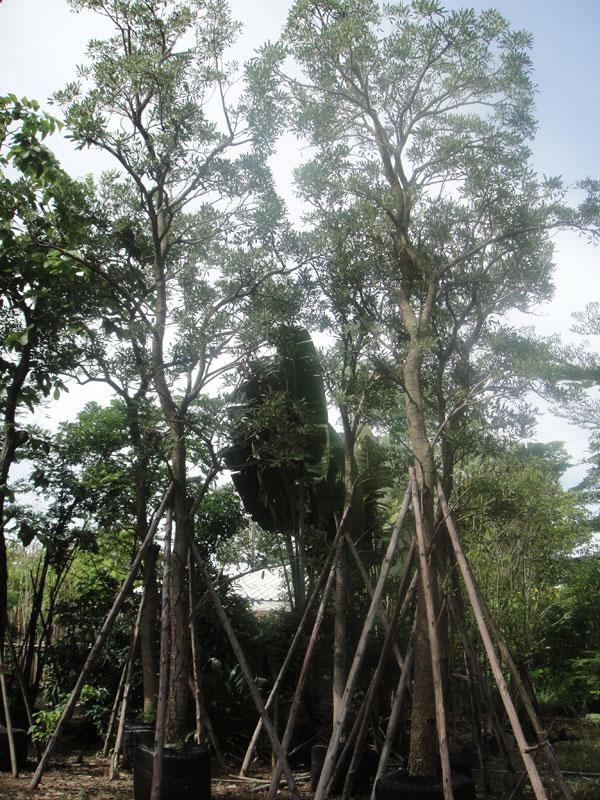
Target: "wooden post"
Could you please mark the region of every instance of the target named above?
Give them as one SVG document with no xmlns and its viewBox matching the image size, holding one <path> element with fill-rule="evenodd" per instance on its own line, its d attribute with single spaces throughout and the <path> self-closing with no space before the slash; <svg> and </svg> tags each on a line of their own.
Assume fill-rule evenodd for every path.
<svg viewBox="0 0 600 800">
<path fill-rule="evenodd" d="M 164 749 L 167 705 L 169 690 L 170 623 L 171 603 L 171 551 L 172 529 L 172 508 L 168 507 L 165 532 L 163 571 L 163 579 L 161 603 L 160 657 L 159 670 L 159 683 L 154 744 L 152 778 L 150 800 L 160 800 L 162 781 L 163 753 Z"/>
<path fill-rule="evenodd" d="M 402 506 L 399 513 L 381 568 L 379 577 L 358 644 L 342 697 L 339 712 L 334 722 L 332 734 L 328 747 L 319 781 L 315 793 L 314 800 L 324 800 L 334 769 L 339 745 L 362 663 L 366 652 L 366 646 L 381 602 L 386 581 L 398 548 L 401 528 L 410 503 L 410 488 L 407 488 Z"/>
<path fill-rule="evenodd" d="M 347 512 L 338 524 L 335 538 L 325 563 L 311 594 L 284 660 L 265 704 L 265 709 L 269 710 L 284 678 L 296 648 L 305 630 L 313 606 L 329 573 L 331 559 L 335 564 L 335 558 L 342 531 L 347 519 Z M 262 729 L 262 718 L 259 718 L 254 732 L 245 754 L 239 776 L 245 777 Z"/>
<path fill-rule="evenodd" d="M 7 634 L 6 637 L 13 666 L 22 697 L 28 721 L 29 727 L 33 727 L 33 718 L 30 700 L 25 682 L 12 639 L 11 632 L 7 622 L 5 629 Z M 40 753 L 39 747 L 39 743 L 35 742 L 36 755 L 39 757 Z"/>
<path fill-rule="evenodd" d="M 421 582 L 424 592 L 430 647 L 438 740 L 440 752 L 444 800 L 453 800 L 452 780 L 448 746 L 445 701 L 443 694 L 443 682 L 440 663 L 440 651 L 437 628 L 436 610 L 434 604 L 434 592 L 432 583 L 434 579 L 430 571 L 422 522 L 420 502 L 414 468 L 410 467 L 409 471 L 415 519 Z"/>
<path fill-rule="evenodd" d="M 18 768 L 15 743 L 10 710 L 5 675 L 5 665 L 2 651 L 3 647 L 0 642 L 0 684 L 5 715 L 6 728 L 11 766 L 11 773 L 13 778 L 16 778 L 18 774 Z"/>
<path fill-rule="evenodd" d="M 195 542 L 191 540 L 190 545 L 192 554 L 197 563 L 216 611 L 237 659 L 256 707 L 262 718 L 264 726 L 274 749 L 280 761 L 292 799 L 299 800 L 299 795 L 289 763 L 266 710 L 257 687 L 238 640 L 220 600 Z"/>
<path fill-rule="evenodd" d="M 375 789 L 378 779 L 383 775 L 387 768 L 392 749 L 392 745 L 395 737 L 399 721 L 404 698 L 405 697 L 411 675 L 414 652 L 414 641 L 416 625 L 416 617 L 412 629 L 411 634 L 404 661 L 404 668 L 401 672 L 393 703 L 377 770 L 371 794 L 371 800 L 375 800 Z"/>
<path fill-rule="evenodd" d="M 39 763 L 30 785 L 31 790 L 37 788 L 47 764 L 48 760 L 65 725 L 71 717 L 86 679 L 94 664 L 109 634 L 127 596 L 132 586 L 142 560 L 148 547 L 151 543 L 161 518 L 170 499 L 173 487 L 172 483 L 165 493 L 144 540 L 138 552 L 107 616 L 95 642 L 90 651 L 83 668 Z"/>
<path fill-rule="evenodd" d="M 303 662 L 288 716 L 282 742 L 283 749 L 286 753 L 292 737 L 310 665 L 324 616 L 327 602 L 332 590 L 335 576 L 335 557 L 334 557 L 323 592 L 311 634 L 304 657 Z M 278 788 L 281 775 L 281 765 L 277 761 L 272 777 L 267 800 L 274 800 Z"/>
<path fill-rule="evenodd" d="M 106 758 L 108 754 L 110 746 L 110 739 L 111 739 L 117 715 L 117 710 L 121 699 L 126 677 L 128 665 L 128 659 L 123 666 L 117 690 L 115 694 L 114 701 L 111 710 L 102 752 L 102 757 Z"/>
<path fill-rule="evenodd" d="M 483 787 L 486 794 L 490 793 L 490 781 L 483 743 L 481 721 L 478 700 L 476 694 L 477 668 L 476 658 L 469 640 L 464 617 L 464 610 L 461 602 L 454 599 L 450 592 L 447 597 L 450 614 L 459 632 L 463 650 L 463 655 L 469 690 L 469 698 L 471 711 L 472 733 L 473 744 L 477 746 L 478 758 L 482 776 Z M 460 598 L 460 588 L 455 585 L 456 596 Z"/>
<path fill-rule="evenodd" d="M 473 575 L 461 545 L 448 508 L 441 483 L 438 482 L 438 493 L 445 520 L 445 524 L 468 595 L 489 662 L 508 716 L 533 790 L 537 800 L 548 800 L 547 795 L 525 737 L 513 702 L 507 687 L 482 610 L 476 589 Z"/>
<path fill-rule="evenodd" d="M 374 591 L 373 587 L 356 546 L 348 531 L 345 535 L 346 542 L 354 559 L 370 597 L 372 600 Z M 391 623 L 388 619 L 384 609 L 380 606 L 379 614 L 379 618 L 386 634 L 387 635 Z M 403 666 L 403 660 L 399 649 L 397 643 L 393 640 L 392 649 L 400 670 Z M 407 560 L 412 557 L 412 555 L 407 555 Z"/>
<path fill-rule="evenodd" d="M 455 619 L 460 631 L 464 650 L 468 660 L 472 677 L 479 692 L 482 702 L 482 707 L 486 709 L 496 743 L 506 765 L 507 771 L 517 775 L 517 768 L 513 763 L 511 751 L 494 705 L 492 696 L 486 679 L 482 672 L 473 646 L 467 632 L 465 622 L 465 613 L 459 584 L 453 572 L 455 593 L 451 600 L 451 610 L 454 605 Z"/>
<path fill-rule="evenodd" d="M 136 649 L 140 631 L 143 612 L 145 607 L 146 593 L 144 588 L 139 604 L 129 648 L 126 669 L 118 727 L 109 770 L 109 779 L 112 780 L 118 776 L 118 762 L 125 725 L 129 694 L 133 670 Z"/>
<path fill-rule="evenodd" d="M 395 641 L 399 626 L 406 615 L 413 598 L 417 585 L 418 575 L 416 570 L 407 588 L 404 581 L 399 591 L 397 601 L 388 627 L 375 672 L 372 679 L 365 697 L 365 706 L 363 715 L 359 725 L 351 761 L 347 771 L 342 794 L 342 800 L 350 796 L 355 774 L 360 763 L 368 730 L 371 713 L 379 688 L 386 667 Z M 407 560 L 407 564 L 412 564 L 415 547 L 413 538 Z M 337 773 L 344 762 L 344 755 L 343 753 L 335 773 Z M 404 669 L 404 660 L 401 659 L 401 673 Z M 335 784 L 338 775 L 334 773 L 333 779 Z M 411 571 L 406 571 L 404 575 L 409 576 Z"/>
<path fill-rule="evenodd" d="M 188 591 L 190 614 L 190 632 L 192 663 L 192 686 L 195 706 L 196 726 L 196 740 L 197 744 L 205 744 L 204 720 L 202 712 L 203 703 L 198 630 L 193 606 L 194 584 L 193 564 L 190 553 L 188 553 Z"/>
<path fill-rule="evenodd" d="M 535 733 L 538 745 L 546 748 L 546 753 L 557 784 L 565 800 L 572 800 L 573 796 L 561 770 L 552 747 L 551 747 L 534 706 L 532 699 L 503 636 L 497 625 L 473 575 L 474 583 L 478 598 L 491 633 L 497 644 L 501 655 L 507 665 L 513 680 Z"/>
</svg>

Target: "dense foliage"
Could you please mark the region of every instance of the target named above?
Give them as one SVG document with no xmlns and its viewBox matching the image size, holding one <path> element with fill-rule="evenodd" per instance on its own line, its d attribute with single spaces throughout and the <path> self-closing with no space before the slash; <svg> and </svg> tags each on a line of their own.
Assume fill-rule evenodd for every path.
<svg viewBox="0 0 600 800">
<path fill-rule="evenodd" d="M 92 41 L 77 79 L 55 94 L 67 135 L 78 148 L 97 148 L 113 159 L 114 171 L 78 182 L 67 176 L 43 141 L 62 126 L 27 98 L 0 97 L 0 409 L 4 419 L 0 477 L 0 649 L 10 642 L 10 686 L 16 713 L 23 714 L 22 701 L 47 704 L 34 719 L 37 739 L 45 740 L 168 489 L 168 518 L 144 558 L 123 611 L 89 679 L 81 705 L 101 733 L 123 672 L 142 595 L 130 712 L 153 722 L 166 695 L 158 677 L 160 598 L 170 594 L 170 616 L 161 636 L 169 664 L 167 738 L 172 744 L 212 729 L 213 743 L 241 755 L 254 724 L 240 666 L 206 596 L 191 550 L 205 563 L 262 690 L 272 684 L 335 536 L 348 535 L 336 552 L 335 599 L 325 610 L 324 644 L 309 679 L 301 735 L 326 734 L 342 697 L 350 658 L 406 481 L 408 465 L 416 467 L 426 543 L 433 553 L 434 596 L 450 681 L 458 635 L 448 625 L 443 594 L 452 583 L 435 489 L 439 474 L 481 587 L 519 663 L 528 667 L 543 700 L 563 709 L 586 711 L 599 702 L 598 557 L 585 549 L 594 523 L 585 504 L 598 500 L 598 459 L 579 490 L 562 488 L 567 459 L 560 444 L 523 444 L 534 420 L 527 394 L 534 387 L 598 428 L 597 409 L 582 392 L 599 378 L 594 360 L 511 327 L 504 316 L 548 299 L 552 294 L 553 231 L 572 228 L 598 236 L 598 183 L 589 179 L 573 188 L 534 173 L 529 158 L 535 123 L 529 34 L 513 30 L 496 10 L 447 12 L 434 0 L 382 6 L 373 0 L 296 0 L 280 42 L 264 46 L 240 76 L 226 55 L 240 31 L 225 4 L 211 0 L 71 0 L 72 7 L 101 13 L 114 25 L 112 38 Z M 428 725 L 435 715 L 423 585 L 419 588 L 409 768 L 417 776 L 436 773 L 440 758 Z M 289 220 L 269 162 L 283 132 L 292 132 L 310 147 L 295 183 L 308 211 L 301 224 Z M 257 615 L 236 589 L 230 571 L 280 568 L 288 591 L 275 614 Z M 51 397 L 56 403 L 74 382 L 110 388 L 109 403 L 91 402 L 52 432 L 42 429 L 38 412 Z M 383 605 L 392 606 L 410 536 L 405 535 Z M 277 710 L 285 714 L 301 660 L 296 653 Z M 389 714 L 392 678 L 381 688 L 381 717 Z M 579 325 L 598 326 L 598 309 L 591 305 Z M 353 704 L 367 693 L 369 678 L 364 674 Z M 172 556 L 163 544 L 174 523 Z M 411 631 L 407 622 L 399 637 L 405 649 Z"/>
</svg>

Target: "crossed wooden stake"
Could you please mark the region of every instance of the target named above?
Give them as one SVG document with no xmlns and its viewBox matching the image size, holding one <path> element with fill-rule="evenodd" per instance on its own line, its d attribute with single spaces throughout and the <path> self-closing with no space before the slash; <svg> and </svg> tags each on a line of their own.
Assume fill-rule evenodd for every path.
<svg viewBox="0 0 600 800">
<path fill-rule="evenodd" d="M 266 800 L 275 800 L 282 771 L 293 799 L 300 798 L 287 756 L 309 668 L 334 580 L 336 557 L 342 542 L 347 542 L 372 599 L 351 666 L 314 798 L 325 800 L 339 777 L 350 748 L 354 747 L 342 794 L 347 799 L 365 745 L 371 710 L 390 655 L 394 655 L 400 668 L 400 675 L 377 771 L 376 781 L 387 768 L 404 698 L 408 690 L 413 653 L 414 628 L 403 660 L 396 643 L 397 628 L 410 607 L 419 576 L 424 590 L 432 664 L 438 740 L 441 760 L 444 800 L 453 800 L 445 709 L 431 571 L 423 532 L 419 494 L 414 470 L 409 468 L 409 484 L 381 568 L 376 586 L 372 587 L 348 530 L 349 508 L 338 522 L 336 535 L 322 572 L 314 587 L 290 647 L 267 700 L 264 704 L 243 652 L 195 543 L 190 541 L 190 551 L 233 650 L 259 714 L 259 720 L 247 750 L 240 775 L 246 774 L 262 729 L 268 733 L 277 761 Z M 537 800 L 549 800 L 532 755 L 544 748 L 564 800 L 573 799 L 521 675 L 479 589 L 461 545 L 440 482 L 437 489 L 444 523 L 491 669 L 512 728 L 526 772 Z M 159 684 L 151 800 L 159 800 L 160 794 L 168 685 L 171 522 L 169 513 L 172 485 L 164 495 L 147 534 L 113 603 L 33 776 L 31 788 L 37 788 L 57 740 L 72 715 L 83 686 L 130 591 L 142 561 L 151 544 L 163 515 L 167 512 L 164 561 Z M 454 596 L 448 595 L 448 606 L 460 633 L 471 690 L 471 701 L 484 784 L 490 785 L 481 748 L 477 689 L 494 720 L 489 690 L 482 678 L 466 629 L 461 595 L 456 586 Z M 320 594 L 320 599 L 282 740 L 278 737 L 268 712 L 273 704 L 294 653 L 305 632 Z M 346 740 L 344 751 L 339 757 L 340 746 L 372 629 L 379 616 L 386 634 L 376 670 L 358 716 Z M 106 755 L 120 702 L 120 717 L 110 770 L 111 777 L 116 775 L 133 661 L 145 595 L 141 597 L 129 651 L 112 712 L 104 751 Z M 415 532 L 405 562 L 394 611 L 388 621 L 382 606 L 385 585 L 398 551 L 402 526 L 411 504 L 415 519 Z M 496 648 L 506 664 L 536 736 L 536 745 L 528 744 L 504 677 Z M 196 647 L 192 653 L 198 737 L 202 737 L 204 723 L 211 734 L 209 719 L 200 712 L 199 670 Z M 4 704 L 13 774 L 16 774 L 16 755 L 0 654 L 0 685 Z M 497 718 L 492 727 L 509 767 L 514 768 Z M 225 759 L 212 735 L 221 763 Z"/>
</svg>

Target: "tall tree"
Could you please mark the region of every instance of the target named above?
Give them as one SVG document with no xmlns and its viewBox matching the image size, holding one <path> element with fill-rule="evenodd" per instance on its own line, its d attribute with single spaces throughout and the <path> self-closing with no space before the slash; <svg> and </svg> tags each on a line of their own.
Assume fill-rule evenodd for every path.
<svg viewBox="0 0 600 800">
<path fill-rule="evenodd" d="M 487 314 L 500 304 L 525 307 L 540 294 L 547 294 L 552 251 L 546 231 L 561 226 L 595 224 L 598 184 L 589 180 L 581 187 L 590 194 L 576 212 L 564 207 L 561 180 L 539 180 L 529 166 L 529 144 L 535 128 L 530 58 L 531 37 L 526 32 L 514 31 L 496 10 L 446 12 L 436 0 L 423 0 L 381 7 L 372 0 L 298 0 L 292 8 L 282 43 L 265 49 L 262 57 L 288 89 L 287 107 L 293 128 L 313 146 L 316 155 L 300 170 L 299 181 L 305 198 L 324 207 L 352 203 L 359 197 L 371 210 L 368 224 L 386 259 L 382 279 L 392 314 L 401 320 L 402 347 L 396 348 L 410 442 L 422 504 L 426 547 L 433 546 L 434 519 L 435 461 L 425 408 L 423 364 L 435 340 L 434 320 L 449 297 L 459 318 L 484 287 Z M 414 775 L 434 775 L 439 769 L 430 655 L 422 586 L 419 599 L 409 770 Z M 293 56 L 299 72 L 285 73 L 284 56 Z M 432 567 L 440 573 L 435 546 Z"/>
<path fill-rule="evenodd" d="M 2 417 L 2 442 L 0 460 L 0 647 L 3 647 L 6 617 L 7 585 L 4 507 L 9 493 L 9 473 L 19 448 L 28 436 L 19 425 L 19 414 L 30 411 L 53 392 L 57 397 L 64 386 L 64 377 L 77 363 L 86 326 L 102 302 L 94 287 L 96 282 L 77 256 L 77 249 L 85 238 L 89 225 L 89 186 L 70 180 L 42 140 L 57 129 L 58 121 L 39 112 L 38 103 L 10 95 L 0 99 L 0 292 L 2 299 L 0 310 L 0 402 Z"/>
<path fill-rule="evenodd" d="M 181 741 L 185 735 L 190 654 L 185 570 L 192 525 L 188 472 L 189 409 L 211 380 L 225 372 L 244 331 L 240 315 L 251 294 L 286 270 L 274 230 L 283 208 L 275 196 L 265 160 L 270 148 L 269 137 L 244 95 L 232 101 L 233 72 L 223 59 L 238 30 L 224 3 L 200 0 L 177 2 L 118 0 L 71 0 L 74 9 L 89 8 L 109 18 L 116 34 L 107 40 L 90 42 L 87 65 L 80 69 L 81 81 L 68 86 L 56 96 L 63 106 L 71 135 L 80 147 L 96 146 L 113 156 L 132 197 L 131 217 L 142 221 L 150 249 L 151 274 L 146 295 L 140 300 L 151 345 L 151 375 L 169 431 L 175 529 L 172 563 L 171 673 L 167 728 L 167 741 Z"/>
</svg>

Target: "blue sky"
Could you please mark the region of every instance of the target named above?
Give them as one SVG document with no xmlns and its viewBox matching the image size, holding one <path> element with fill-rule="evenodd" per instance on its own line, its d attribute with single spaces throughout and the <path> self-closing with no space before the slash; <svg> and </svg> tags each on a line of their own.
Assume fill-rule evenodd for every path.
<svg viewBox="0 0 600 800">
<path fill-rule="evenodd" d="M 600 177 L 600 2 L 594 0 L 506 0 L 494 3 L 445 1 L 446 8 L 495 6 L 515 27 L 530 30 L 534 36 L 533 59 L 535 70 L 534 79 L 539 89 L 537 101 L 539 128 L 534 147 L 534 163 L 539 172 L 549 175 L 562 174 L 568 182 L 590 175 Z M 43 103 L 49 95 L 74 77 L 76 64 L 82 62 L 87 40 L 106 31 L 98 17 L 88 14 L 72 15 L 65 0 L 3 0 L 0 5 L 0 91 L 35 97 Z M 534 326 L 542 333 L 560 332 L 564 336 L 574 338 L 569 332 L 571 313 L 593 300 L 600 300 L 600 252 L 573 234 L 557 236 L 556 298 L 554 302 L 522 322 Z M 246 59 L 263 40 L 277 38 L 291 3 L 286 0 L 232 0 L 233 15 L 245 25 L 235 55 L 240 60 Z M 540 421 L 539 439 L 564 439 L 569 444 L 574 460 L 582 460 L 587 442 L 587 432 L 571 427 L 555 416 L 546 414 Z M 83 174 L 108 165 L 92 152 L 75 153 L 67 141 L 54 141 L 53 145 L 66 168 L 74 174 Z M 295 144 L 288 142 L 283 156 L 274 164 L 281 173 L 280 185 L 289 184 L 290 149 Z M 569 477 L 569 483 L 577 480 L 583 474 L 580 466 Z M 591 341 L 589 345 L 600 352 L 600 342 Z"/>
</svg>

